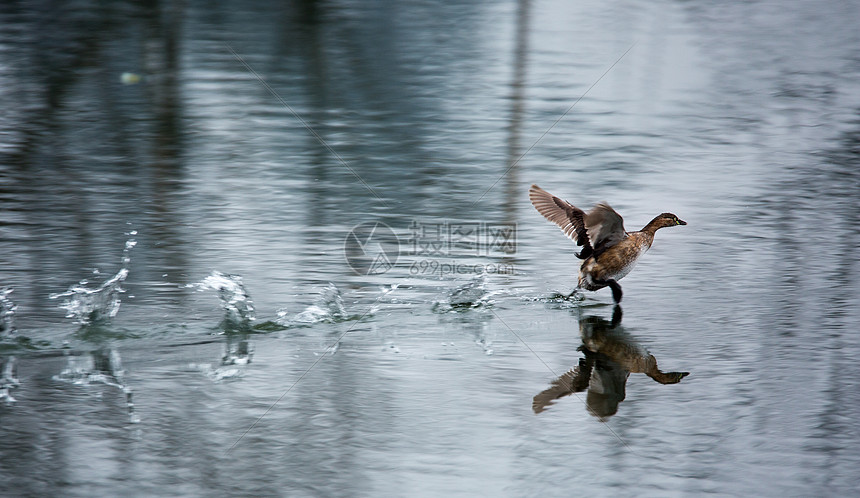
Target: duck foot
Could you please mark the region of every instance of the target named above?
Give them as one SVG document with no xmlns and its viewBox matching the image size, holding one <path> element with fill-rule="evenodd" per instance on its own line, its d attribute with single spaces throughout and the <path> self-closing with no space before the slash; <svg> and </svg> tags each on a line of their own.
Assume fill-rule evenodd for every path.
<svg viewBox="0 0 860 498">
<path fill-rule="evenodd" d="M 576 287 L 570 294 L 566 296 L 562 296 L 564 300 L 571 300 L 573 297 L 573 300 L 578 301 L 582 300 L 582 294 L 579 287 Z"/>
</svg>

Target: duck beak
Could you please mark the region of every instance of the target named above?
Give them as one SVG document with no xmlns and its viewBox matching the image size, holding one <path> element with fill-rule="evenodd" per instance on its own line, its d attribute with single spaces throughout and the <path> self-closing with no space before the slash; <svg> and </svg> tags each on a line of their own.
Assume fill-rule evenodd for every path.
<svg viewBox="0 0 860 498">
<path fill-rule="evenodd" d="M 687 225 L 687 222 L 684 221 L 680 219 L 678 219 L 677 222 L 678 225 Z"/>
</svg>

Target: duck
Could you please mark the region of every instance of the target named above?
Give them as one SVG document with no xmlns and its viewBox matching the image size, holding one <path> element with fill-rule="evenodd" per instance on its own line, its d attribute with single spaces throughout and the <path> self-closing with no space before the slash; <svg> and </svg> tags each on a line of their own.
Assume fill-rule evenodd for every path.
<svg viewBox="0 0 860 498">
<path fill-rule="evenodd" d="M 661 228 L 688 224 L 671 213 L 662 213 L 653 219 L 639 231 L 627 232 L 624 227 L 622 217 L 610 206 L 605 202 L 597 203 L 587 214 L 581 209 L 533 184 L 529 190 L 529 199 L 538 212 L 548 220 L 559 226 L 566 236 L 583 249 L 574 255 L 583 261 L 579 269 L 578 286 L 564 299 L 568 299 L 580 289 L 596 291 L 609 286 L 615 303 L 620 303 L 623 293 L 618 281 L 630 273 L 640 258 L 652 245 L 656 231 Z"/>
</svg>

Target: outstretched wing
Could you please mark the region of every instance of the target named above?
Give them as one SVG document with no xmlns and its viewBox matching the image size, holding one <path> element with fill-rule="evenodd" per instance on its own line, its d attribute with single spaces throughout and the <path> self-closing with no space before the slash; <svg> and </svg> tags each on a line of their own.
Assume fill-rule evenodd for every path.
<svg viewBox="0 0 860 498">
<path fill-rule="evenodd" d="M 585 214 L 582 210 L 563 200 L 547 192 L 536 185 L 532 185 L 529 191 L 529 199 L 540 214 L 560 227 L 565 234 L 579 246 L 583 246 L 583 250 L 576 256 L 584 260 L 591 255 L 593 251 L 586 227 Z"/>
<path fill-rule="evenodd" d="M 604 202 L 600 202 L 584 217 L 584 225 L 590 242 L 596 257 L 625 238 L 627 235 L 623 225 L 623 219 L 614 209 Z"/>
</svg>

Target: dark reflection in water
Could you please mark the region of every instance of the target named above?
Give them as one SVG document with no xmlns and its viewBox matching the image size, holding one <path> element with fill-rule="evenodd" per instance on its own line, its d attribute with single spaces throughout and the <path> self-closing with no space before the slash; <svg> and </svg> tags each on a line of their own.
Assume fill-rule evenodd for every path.
<svg viewBox="0 0 860 498">
<path fill-rule="evenodd" d="M 619 403 L 626 398 L 626 385 L 630 373 L 644 373 L 660 384 L 677 384 L 690 372 L 664 372 L 659 369 L 656 358 L 621 326 L 622 312 L 620 305 L 615 305 L 611 321 L 592 315 L 580 319 L 579 324 L 582 344 L 577 350 L 583 352 L 585 357 L 579 360 L 579 364 L 552 382 L 552 387 L 543 391 L 534 397 L 532 406 L 535 413 L 540 413 L 559 398 L 587 390 L 586 403 L 587 412 L 603 421 L 617 413 Z"/>
</svg>

